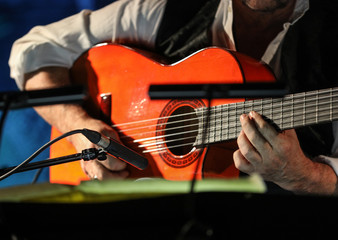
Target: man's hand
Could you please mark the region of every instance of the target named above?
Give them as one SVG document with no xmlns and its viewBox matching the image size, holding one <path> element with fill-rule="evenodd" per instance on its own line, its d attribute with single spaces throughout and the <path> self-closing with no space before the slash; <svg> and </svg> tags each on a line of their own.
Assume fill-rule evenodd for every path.
<svg viewBox="0 0 338 240">
<path fill-rule="evenodd" d="M 81 161 L 81 166 L 84 172 L 92 179 L 98 179 L 100 180 L 112 178 L 117 179 L 122 179 L 128 177 L 129 173 L 126 169 L 127 165 L 126 163 L 107 154 L 107 159 L 103 161 L 95 160 L 85 161 Z M 93 119 L 89 119 L 85 124 L 81 124 L 81 129 L 85 128 L 96 131 L 107 137 L 120 141 L 116 132 L 109 126 L 103 122 L 99 120 Z M 76 148 L 79 153 L 84 149 L 95 147 L 98 147 L 93 144 L 86 138 L 84 136 L 77 134 L 79 135 L 73 135 L 70 139 L 73 144 Z"/>
<path fill-rule="evenodd" d="M 237 140 L 239 149 L 234 154 L 234 158 L 235 166 L 241 171 L 250 174 L 254 172 L 259 173 L 265 180 L 274 182 L 285 189 L 293 191 L 310 192 L 317 192 L 324 191 L 324 188 L 320 189 L 324 179 L 319 176 L 324 171 L 330 171 L 332 176 L 332 169 L 326 165 L 314 162 L 305 156 L 299 144 L 295 130 L 287 130 L 282 132 L 278 132 L 257 113 L 252 111 L 249 115 L 243 114 L 240 118 L 242 130 Z"/>
</svg>

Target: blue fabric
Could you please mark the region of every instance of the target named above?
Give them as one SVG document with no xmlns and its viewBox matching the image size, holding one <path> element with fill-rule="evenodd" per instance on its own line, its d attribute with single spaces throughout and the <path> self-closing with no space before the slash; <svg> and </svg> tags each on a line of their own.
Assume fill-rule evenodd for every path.
<svg viewBox="0 0 338 240">
<path fill-rule="evenodd" d="M 50 126 L 31 108 L 27 109 L 9 111 L 5 122 L 1 141 L 0 154 L 0 167 L 2 168 L 16 166 L 27 158 L 43 145 L 50 140 Z M 32 171 L 14 174 L 0 182 L 0 187 L 6 187 L 14 185 L 26 184 L 31 183 L 37 170 L 32 170 Z M 45 168 L 38 179 L 38 182 L 44 182 L 49 180 L 49 172 L 48 168 Z M 35 161 L 47 159 L 50 155 L 48 149 L 33 160 Z"/>
</svg>

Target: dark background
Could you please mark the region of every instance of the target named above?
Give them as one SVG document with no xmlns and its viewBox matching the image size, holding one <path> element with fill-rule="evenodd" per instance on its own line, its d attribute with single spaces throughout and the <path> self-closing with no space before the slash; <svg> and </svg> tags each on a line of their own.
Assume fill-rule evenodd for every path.
<svg viewBox="0 0 338 240">
<path fill-rule="evenodd" d="M 90 9 L 94 10 L 102 7 L 112 2 L 108 0 L 0 0 L 0 84 L 0 92 L 15 91 L 19 91 L 13 79 L 10 78 L 8 62 L 11 48 L 14 41 L 24 35 L 33 27 L 37 25 L 45 25 L 74 14 L 84 9 Z M 11 110 L 7 116 L 1 140 L 0 153 L 0 168 L 17 165 L 28 157 L 41 146 L 50 140 L 50 126 L 31 108 L 29 109 L 15 110 Z M 24 184 L 30 183 L 34 179 L 35 171 L 15 174 L 8 178 L 0 182 L 0 187 L 5 187 L 13 185 Z M 48 169 L 45 169 L 40 177 L 38 181 L 48 181 L 49 175 Z M 40 155 L 35 161 L 48 158 L 48 150 Z"/>
</svg>

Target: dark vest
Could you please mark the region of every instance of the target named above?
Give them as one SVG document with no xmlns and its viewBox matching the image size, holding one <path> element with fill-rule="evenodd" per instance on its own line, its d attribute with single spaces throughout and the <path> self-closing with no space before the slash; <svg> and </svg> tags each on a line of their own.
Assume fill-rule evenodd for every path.
<svg viewBox="0 0 338 240">
<path fill-rule="evenodd" d="M 283 41 L 281 61 L 282 77 L 277 80 L 286 83 L 291 93 L 305 91 L 330 87 L 338 85 L 338 67 L 335 66 L 334 60 L 338 53 L 338 30 L 337 26 L 338 20 L 338 5 L 337 1 L 329 1 L 315 0 L 310 2 L 310 10 L 297 22 L 291 26 Z M 212 45 L 212 40 L 209 31 L 219 4 L 220 0 L 168 0 L 161 24 L 157 36 L 155 48 L 158 53 L 174 61 L 181 59 L 198 50 Z M 297 129 L 297 134 L 301 145 L 305 153 L 311 157 L 321 154 L 329 155 L 333 141 L 332 128 L 332 124 L 329 123 Z"/>
</svg>

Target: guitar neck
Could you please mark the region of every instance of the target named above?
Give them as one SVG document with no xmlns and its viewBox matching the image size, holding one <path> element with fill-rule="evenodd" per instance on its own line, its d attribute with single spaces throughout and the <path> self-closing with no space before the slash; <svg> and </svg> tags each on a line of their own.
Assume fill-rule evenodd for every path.
<svg viewBox="0 0 338 240">
<path fill-rule="evenodd" d="M 212 107 L 209 112 L 206 108 L 201 108 L 196 110 L 198 116 L 200 120 L 199 131 L 197 138 L 196 145 L 202 145 L 202 134 L 206 135 L 204 138 L 204 144 L 210 144 L 229 140 L 236 139 L 241 130 L 239 118 L 243 113 L 248 113 L 253 110 L 262 115 L 269 122 L 276 126 L 278 129 L 283 130 L 318 124 L 332 121 L 338 119 L 338 88 L 331 88 L 288 95 L 282 98 L 273 98 L 254 100 L 223 105 Z M 208 131 L 203 132 L 203 126 L 205 126 L 208 121 Z M 207 117 L 208 113 L 210 117 L 207 122 Z"/>
</svg>

